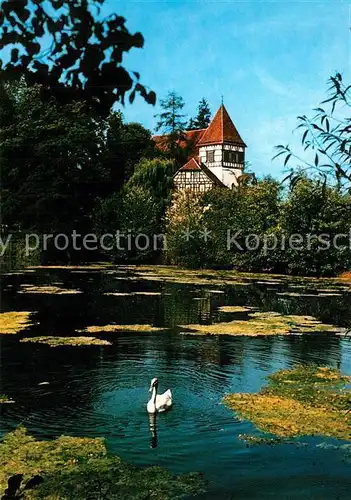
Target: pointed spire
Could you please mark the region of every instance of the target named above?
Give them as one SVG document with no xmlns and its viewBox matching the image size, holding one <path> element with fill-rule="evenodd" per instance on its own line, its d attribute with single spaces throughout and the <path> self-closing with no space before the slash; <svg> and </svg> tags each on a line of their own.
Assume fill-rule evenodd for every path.
<svg viewBox="0 0 351 500">
<path fill-rule="evenodd" d="M 246 146 L 230 117 L 223 103 L 222 103 L 215 116 L 207 129 L 200 140 L 198 146 L 206 145 L 211 144 L 220 144 L 227 143 L 231 144 L 240 145 L 246 147 Z"/>
</svg>

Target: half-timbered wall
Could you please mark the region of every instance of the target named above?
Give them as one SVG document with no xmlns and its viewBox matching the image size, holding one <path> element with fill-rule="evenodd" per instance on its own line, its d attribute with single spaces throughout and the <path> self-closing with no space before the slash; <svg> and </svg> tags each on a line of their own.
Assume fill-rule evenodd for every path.
<svg viewBox="0 0 351 500">
<path fill-rule="evenodd" d="M 208 168 L 215 167 L 221 167 L 222 163 L 222 145 L 211 145 L 209 146 L 203 146 L 199 148 L 199 154 L 200 162 L 204 163 Z M 214 153 L 214 161 L 208 161 L 208 153 L 212 152 Z"/>
<path fill-rule="evenodd" d="M 177 189 L 183 190 L 188 189 L 194 191 L 198 191 L 203 192 L 207 191 L 213 187 L 213 182 L 201 171 L 180 171 L 175 175 L 174 179 L 174 183 Z"/>
<path fill-rule="evenodd" d="M 218 145 L 214 145 L 202 146 L 199 150 L 200 161 L 204 163 L 218 178 L 223 184 L 230 188 L 238 184 L 238 179 L 243 172 L 244 164 L 244 147 L 240 146 L 225 144 Z M 214 161 L 208 161 L 211 156 L 213 156 Z"/>
</svg>

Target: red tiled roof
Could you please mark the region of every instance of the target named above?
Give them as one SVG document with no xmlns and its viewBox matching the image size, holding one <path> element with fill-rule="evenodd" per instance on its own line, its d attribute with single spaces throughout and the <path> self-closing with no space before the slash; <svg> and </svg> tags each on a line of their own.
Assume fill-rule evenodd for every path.
<svg viewBox="0 0 351 500">
<path fill-rule="evenodd" d="M 216 175 L 204 164 L 199 162 L 199 158 L 193 157 L 182 167 L 175 172 L 175 177 L 179 172 L 186 171 L 202 171 L 213 183 L 214 184 L 218 186 L 225 187 L 224 185 Z"/>
<path fill-rule="evenodd" d="M 179 141 L 179 145 L 183 148 L 191 144 L 193 149 L 192 154 L 196 153 L 196 147 L 201 138 L 207 129 L 198 129 L 194 130 L 184 131 L 185 140 Z M 167 150 L 167 135 L 156 135 L 152 137 L 156 144 L 159 149 L 163 150 Z"/>
<path fill-rule="evenodd" d="M 201 170 L 200 166 L 196 158 L 193 157 L 182 167 L 177 171 L 188 171 Z"/>
<path fill-rule="evenodd" d="M 239 134 L 228 113 L 224 105 L 221 105 L 212 121 L 201 138 L 197 145 L 200 146 L 210 144 L 216 144 L 229 143 L 246 146 Z"/>
<path fill-rule="evenodd" d="M 196 146 L 203 136 L 207 129 L 197 129 L 195 130 L 186 131 L 185 133 L 187 142 L 188 141 L 189 141 L 193 142 L 194 146 Z"/>
</svg>

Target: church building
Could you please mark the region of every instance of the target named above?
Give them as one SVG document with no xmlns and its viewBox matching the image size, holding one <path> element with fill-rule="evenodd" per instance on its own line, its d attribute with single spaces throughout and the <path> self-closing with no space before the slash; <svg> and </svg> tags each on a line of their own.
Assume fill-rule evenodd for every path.
<svg viewBox="0 0 351 500">
<path fill-rule="evenodd" d="M 176 189 L 183 190 L 201 191 L 204 192 L 215 186 L 232 188 L 238 185 L 238 180 L 243 173 L 245 158 L 245 150 L 246 146 L 230 117 L 224 105 L 222 104 L 207 129 L 194 130 L 185 132 L 186 140 L 193 141 L 194 146 L 192 155 L 188 160 L 174 175 L 174 182 Z"/>
</svg>

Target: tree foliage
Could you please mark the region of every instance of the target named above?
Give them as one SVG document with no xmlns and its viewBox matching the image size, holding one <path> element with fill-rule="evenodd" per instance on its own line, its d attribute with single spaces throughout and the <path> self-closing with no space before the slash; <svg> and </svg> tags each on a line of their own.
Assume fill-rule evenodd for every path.
<svg viewBox="0 0 351 500">
<path fill-rule="evenodd" d="M 294 184 L 289 193 L 287 200 L 282 204 L 279 217 L 280 223 L 277 232 L 279 240 L 286 240 L 295 234 L 302 235 L 304 242 L 301 249 L 296 245 L 288 245 L 286 251 L 275 253 L 276 266 L 280 266 L 284 271 L 295 274 L 332 275 L 348 269 L 351 263 L 350 233 L 351 215 L 351 196 L 339 194 L 337 188 L 326 186 L 323 181 L 313 180 L 304 177 Z"/>
<path fill-rule="evenodd" d="M 211 119 L 211 113 L 208 101 L 204 97 L 199 101 L 197 115 L 189 120 L 188 130 L 203 129 L 208 127 L 210 123 Z"/>
<path fill-rule="evenodd" d="M 156 127 L 156 131 L 161 131 L 164 136 L 164 142 L 163 146 L 164 148 L 172 158 L 178 159 L 178 157 L 182 157 L 181 143 L 186 141 L 185 133 L 186 125 L 185 116 L 182 112 L 185 104 L 183 98 L 172 91 L 167 94 L 165 98 L 160 101 L 161 112 L 155 116 L 159 118 Z"/>
<path fill-rule="evenodd" d="M 101 161 L 101 151 L 104 145 L 104 123 L 95 116 L 84 103 L 76 102 L 62 106 L 53 98 L 45 102 L 41 100 L 39 85 L 29 88 L 25 85 L 19 84 L 14 87 L 10 85 L 3 86 L 0 100 L 11 113 L 2 113 L 0 131 L 1 153 L 2 223 L 12 229 L 31 230 L 42 232 L 70 231 L 72 229 L 87 229 L 89 211 L 92 207 L 96 196 L 103 193 L 108 181 L 108 172 Z"/>
<path fill-rule="evenodd" d="M 315 117 L 309 118 L 304 115 L 298 117 L 299 124 L 298 128 L 303 131 L 302 142 L 305 151 L 313 151 L 314 158 L 312 162 L 298 156 L 287 146 L 280 145 L 276 147 L 277 153 L 274 158 L 285 156 L 284 167 L 293 160 L 298 162 L 298 170 L 292 169 L 287 178 L 294 180 L 298 179 L 301 173 L 311 172 L 321 174 L 324 178 L 333 176 L 338 186 L 351 187 L 351 117 L 343 114 L 351 109 L 351 85 L 346 86 L 340 73 L 337 73 L 329 79 L 328 96 L 315 111 Z M 324 104 L 328 105 L 329 109 L 325 110 Z"/>
<path fill-rule="evenodd" d="M 21 81 L 3 85 L 0 100 L 1 186 L 2 208 L 2 231 L 12 233 L 16 230 L 50 234 L 64 233 L 69 238 L 74 230 L 83 235 L 92 231 L 92 213 L 98 201 L 116 196 L 132 175 L 135 167 L 142 158 L 152 157 L 155 153 L 151 133 L 138 124 L 124 123 L 121 113 L 113 113 L 106 119 L 102 119 L 87 105 L 81 102 L 73 102 L 62 106 L 53 96 L 49 101 L 42 101 L 39 86 L 29 87 Z M 93 256 L 80 252 L 73 253 L 70 245 L 70 258 L 83 260 Z M 66 258 L 62 252 L 51 253 L 51 248 L 47 257 L 51 262 L 58 258 L 61 262 Z M 13 244 L 13 252 L 18 248 Z"/>
<path fill-rule="evenodd" d="M 175 196 L 167 212 L 167 258 L 170 263 L 192 267 L 233 267 L 239 270 L 259 272 L 273 272 L 302 275 L 333 275 L 349 268 L 351 261 L 351 250 L 349 240 L 351 217 L 351 200 L 349 195 L 343 195 L 334 187 L 328 187 L 322 182 L 305 177 L 298 180 L 290 190 L 286 198 L 282 197 L 281 187 L 277 181 L 267 178 L 257 182 L 241 185 L 237 190 L 214 189 L 203 195 L 189 192 L 184 192 Z"/>
<path fill-rule="evenodd" d="M 133 175 L 128 182 L 126 186 L 128 188 L 134 186 L 141 186 L 149 190 L 153 197 L 160 205 L 160 212 L 163 214 L 166 207 L 169 203 L 173 187 L 173 182 L 174 162 L 170 160 L 157 159 L 144 159 L 137 164 Z"/>
<path fill-rule="evenodd" d="M 113 14 L 104 19 L 100 19 L 100 7 L 105 0 L 6 0 L 1 3 L 0 34 L 0 49 L 11 49 L 10 60 L 5 63 L 1 61 L 3 78 L 19 78 L 24 75 L 27 85 L 40 84 L 42 95 L 53 96 L 61 103 L 69 103 L 73 101 L 82 101 L 93 107 L 99 114 L 106 117 L 115 102 L 125 103 L 125 95 L 129 92 L 129 101 L 133 103 L 136 94 L 140 94 L 148 103 L 155 104 L 156 96 L 153 91 L 148 91 L 139 81 L 140 73 L 127 71 L 122 64 L 124 54 L 134 48 L 142 48 L 145 42 L 141 33 L 130 33 L 126 27 L 126 21 L 123 17 Z"/>
<path fill-rule="evenodd" d="M 155 236 L 164 232 L 164 217 L 165 211 L 170 201 L 173 184 L 173 178 L 172 174 L 174 167 L 172 160 L 157 159 L 143 159 L 136 167 L 134 173 L 119 193 L 115 193 L 99 202 L 93 213 L 94 230 L 99 234 L 115 234 L 117 230 L 125 235 L 130 235 L 130 244 L 115 246 L 105 252 L 108 257 L 115 261 L 136 260 L 148 260 L 160 254 L 163 244 L 161 239 Z M 150 245 L 144 250 L 138 249 L 135 240 L 138 234 L 145 234 L 150 240 Z M 146 240 L 144 236 L 140 247 L 144 246 Z"/>
<path fill-rule="evenodd" d="M 201 194 L 190 191 L 182 191 L 174 193 L 171 203 L 167 210 L 165 218 L 166 222 L 166 239 L 167 243 L 166 258 L 169 263 L 194 268 L 203 267 L 205 263 L 204 245 L 199 236 L 202 227 L 204 211 Z"/>
<path fill-rule="evenodd" d="M 142 158 L 153 158 L 156 154 L 154 141 L 152 139 L 151 132 L 138 123 L 124 123 L 122 114 L 119 112 L 112 112 L 106 120 L 106 140 L 104 149 L 102 150 L 103 164 L 109 169 L 111 183 L 109 192 L 113 192 L 121 188 L 125 182 L 132 177 L 135 167 L 139 163 Z"/>
</svg>

